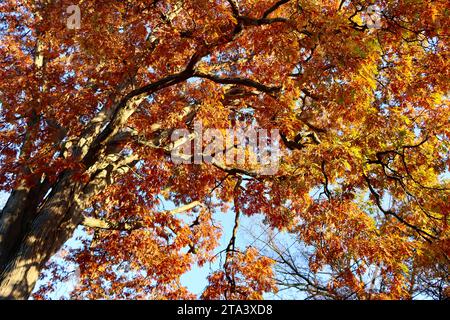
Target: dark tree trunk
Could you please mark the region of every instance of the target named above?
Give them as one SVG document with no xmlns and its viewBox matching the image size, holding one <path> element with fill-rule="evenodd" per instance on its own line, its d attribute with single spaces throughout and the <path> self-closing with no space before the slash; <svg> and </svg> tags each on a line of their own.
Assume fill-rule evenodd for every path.
<svg viewBox="0 0 450 320">
<path fill-rule="evenodd" d="M 0 244 L 5 262 L 0 277 L 0 299 L 27 299 L 33 290 L 40 273 L 45 264 L 72 235 L 75 229 L 81 220 L 80 211 L 77 206 L 75 196 L 81 185 L 73 180 L 70 172 L 65 172 L 54 187 L 41 208 L 30 208 L 25 205 L 39 205 L 34 201 L 28 202 L 25 195 L 16 191 L 12 193 L 2 213 L 2 230 L 11 230 L 4 235 L 9 238 L 2 238 Z M 28 222 L 28 228 L 25 234 L 21 236 L 21 231 L 25 228 L 9 225 L 7 219 L 3 219 L 5 215 L 11 216 L 13 212 L 19 218 L 10 220 L 13 223 L 23 225 L 25 219 L 30 218 L 29 212 L 36 212 L 34 219 Z M 8 256 L 6 250 L 10 250 L 8 260 Z"/>
</svg>

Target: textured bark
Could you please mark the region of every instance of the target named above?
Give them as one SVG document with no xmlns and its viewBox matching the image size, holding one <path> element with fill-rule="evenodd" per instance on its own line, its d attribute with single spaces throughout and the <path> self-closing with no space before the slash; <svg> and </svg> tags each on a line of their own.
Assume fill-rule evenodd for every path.
<svg viewBox="0 0 450 320">
<path fill-rule="evenodd" d="M 21 214 L 25 208 L 29 193 L 29 189 L 24 188 L 13 191 L 3 209 L 0 218 L 0 271 L 3 270 L 16 241 L 15 240 L 20 236 L 21 230 Z"/>
<path fill-rule="evenodd" d="M 3 209 L 0 216 L 0 273 L 5 269 L 6 265 L 13 253 L 18 247 L 20 242 L 25 234 L 29 224 L 36 215 L 39 204 L 45 194 L 48 187 L 47 183 L 41 184 L 33 188 L 21 187 L 13 191 Z"/>
<path fill-rule="evenodd" d="M 0 273 L 0 299 L 27 299 L 30 295 L 46 262 L 60 249 L 63 244 L 71 238 L 75 229 L 83 220 L 82 211 L 88 206 L 90 198 L 114 182 L 116 177 L 127 173 L 137 160 L 136 156 L 132 155 L 126 157 L 120 156 L 118 150 L 113 150 L 111 154 L 100 154 L 95 164 L 85 171 L 90 175 L 90 181 L 86 183 L 74 179 L 74 172 L 69 171 L 63 172 L 46 198 L 38 197 L 32 197 L 47 184 L 42 184 L 32 192 L 26 190 L 27 194 L 14 192 L 10 197 L 4 211 L 2 229 L 11 230 L 10 236 L 15 229 L 8 222 L 6 217 L 13 213 L 20 217 L 21 224 L 18 228 L 18 234 L 10 238 L 1 238 L 0 247 L 10 247 L 10 254 L 5 257 L 4 267 Z M 27 197 L 34 201 L 27 202 Z M 11 221 L 16 224 L 17 219 Z M 10 208 L 11 212 L 5 210 Z"/>
<path fill-rule="evenodd" d="M 66 172 L 61 178 L 59 182 L 53 189 L 46 202 L 32 223 L 28 232 L 22 240 L 19 248 L 16 253 L 9 262 L 1 275 L 0 290 L 0 298 L 5 299 L 25 299 L 29 297 L 35 285 L 42 268 L 48 260 L 72 235 L 76 227 L 80 221 L 80 212 L 74 196 L 80 187 L 79 183 L 73 181 L 69 172 Z"/>
<path fill-rule="evenodd" d="M 119 174 L 126 174 L 136 160 L 135 156 L 124 157 L 114 154 L 101 154 L 94 165 L 86 172 L 93 171 L 89 183 L 83 183 L 74 179 L 73 172 L 67 171 L 61 175 L 48 196 L 38 209 L 39 201 L 35 201 L 30 208 L 25 207 L 23 212 L 17 212 L 24 220 L 29 221 L 25 235 L 17 237 L 15 245 L 11 245 L 12 249 L 16 248 L 15 253 L 7 257 L 5 266 L 0 276 L 0 299 L 25 299 L 29 297 L 38 279 L 40 272 L 46 263 L 58 250 L 65 242 L 71 238 L 75 229 L 83 220 L 82 211 L 88 204 L 90 198 L 114 182 L 114 178 Z M 18 195 L 10 195 L 10 206 L 14 209 L 22 208 Z M 31 216 L 26 212 L 35 210 L 35 215 Z M 8 241 L 2 241 L 2 245 L 8 243 Z"/>
</svg>

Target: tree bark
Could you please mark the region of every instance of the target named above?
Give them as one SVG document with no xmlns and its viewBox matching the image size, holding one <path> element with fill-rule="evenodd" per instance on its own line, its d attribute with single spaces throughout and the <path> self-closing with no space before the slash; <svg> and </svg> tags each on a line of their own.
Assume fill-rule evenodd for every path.
<svg viewBox="0 0 450 320">
<path fill-rule="evenodd" d="M 0 274 L 2 273 L 6 266 L 12 255 L 17 249 L 21 240 L 28 229 L 28 225 L 34 218 L 37 212 L 38 206 L 48 189 L 48 183 L 44 183 L 32 188 L 24 186 L 18 188 L 12 192 L 0 215 Z"/>
<path fill-rule="evenodd" d="M 23 238 L 17 251 L 6 266 L 0 277 L 0 299 L 27 299 L 30 295 L 38 279 L 41 270 L 45 264 L 72 235 L 75 229 L 81 220 L 81 211 L 78 206 L 75 195 L 80 188 L 80 183 L 73 180 L 71 172 L 67 172 L 62 175 L 59 181 L 52 190 L 46 202 L 32 223 L 27 234 Z"/>
</svg>

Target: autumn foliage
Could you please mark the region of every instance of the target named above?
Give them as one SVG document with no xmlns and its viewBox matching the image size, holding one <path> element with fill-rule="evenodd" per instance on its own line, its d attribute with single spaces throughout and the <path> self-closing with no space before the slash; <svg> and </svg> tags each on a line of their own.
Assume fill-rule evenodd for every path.
<svg viewBox="0 0 450 320">
<path fill-rule="evenodd" d="M 158 299 L 260 299 L 281 289 L 298 288 L 300 296 L 319 299 L 407 299 L 429 297 L 441 300 L 450 297 L 450 189 L 449 35 L 450 7 L 448 1 L 226 0 L 170 0 L 102 1 L 55 0 L 39 1 L 3 0 L 0 4 L 0 189 L 10 196 L 0 216 L 0 298 L 29 298 L 40 273 L 43 280 L 33 296 L 39 299 L 54 297 L 54 285 L 71 277 L 65 266 L 76 265 L 79 272 L 71 298 Z M 260 175 L 254 166 L 222 163 L 176 164 L 171 161 L 172 131 L 181 128 L 192 131 L 194 121 L 200 121 L 204 127 L 225 130 L 243 122 L 270 130 L 280 129 L 282 155 L 275 175 Z M 266 245 L 238 246 L 236 241 L 241 217 L 263 216 L 266 235 L 280 232 L 295 239 L 305 263 L 299 264 L 269 238 Z M 220 259 L 221 265 L 208 276 L 209 284 L 199 297 L 188 291 L 180 277 L 196 266 L 204 266 Z M 66 8 L 77 4 L 81 13 L 80 29 L 68 29 Z M 220 216 L 232 215 L 236 228 L 225 231 L 216 220 Z M 62 246 L 75 235 L 80 238 L 76 247 Z M 227 247 L 221 244 L 221 236 L 232 237 Z"/>
</svg>

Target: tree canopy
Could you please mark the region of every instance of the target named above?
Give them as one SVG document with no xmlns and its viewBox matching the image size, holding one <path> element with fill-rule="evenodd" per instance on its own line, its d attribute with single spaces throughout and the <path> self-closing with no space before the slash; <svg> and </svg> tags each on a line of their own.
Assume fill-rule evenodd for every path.
<svg viewBox="0 0 450 320">
<path fill-rule="evenodd" d="M 424 296 L 441 299 L 450 297 L 449 164 L 450 133 L 448 36 L 450 8 L 448 1 L 224 0 L 159 0 L 115 1 L 53 0 L 3 0 L 0 4 L 0 189 L 10 195 L 0 215 L 0 298 L 29 298 L 40 274 L 52 278 L 34 293 L 35 299 L 49 298 L 54 284 L 64 279 L 64 263 L 48 262 L 79 227 L 86 236 L 79 248 L 60 251 L 59 256 L 78 265 L 81 274 L 72 298 L 128 298 L 171 299 L 194 298 L 179 278 L 191 269 L 217 258 L 221 250 L 225 258 L 221 268 L 208 275 L 209 284 L 200 297 L 204 299 L 259 299 L 286 286 L 302 288 L 308 297 L 322 299 L 410 299 Z M 194 133 L 194 123 L 223 131 L 243 123 L 270 130 L 279 130 L 281 155 L 274 174 L 261 174 L 257 164 L 223 162 L 175 164 L 171 156 L 178 142 L 170 138 L 177 128 Z M 268 239 L 273 255 L 265 254 L 255 246 L 237 247 L 236 238 L 240 217 L 262 215 L 268 232 L 281 232 L 291 235 L 304 247 L 302 264 Z M 234 230 L 224 230 L 214 221 L 222 214 L 236 215 Z M 79 26 L 71 27 L 72 11 L 65 10 L 71 6 L 80 12 Z M 227 247 L 221 249 L 219 238 L 224 231 L 233 234 Z M 164 210 L 166 203 L 173 203 L 176 209 Z M 190 135 L 183 143 L 195 143 Z"/>
</svg>

